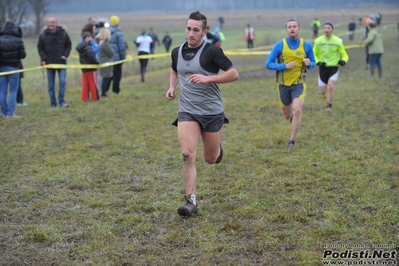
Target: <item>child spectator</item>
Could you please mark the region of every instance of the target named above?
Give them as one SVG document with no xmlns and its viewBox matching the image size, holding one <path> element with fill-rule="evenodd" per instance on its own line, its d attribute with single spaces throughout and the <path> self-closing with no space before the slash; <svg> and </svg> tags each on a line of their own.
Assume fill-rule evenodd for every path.
<svg viewBox="0 0 399 266">
<path fill-rule="evenodd" d="M 98 100 L 97 94 L 96 81 L 95 74 L 96 68 L 92 69 L 82 68 L 82 101 L 88 102 L 89 98 L 89 91 L 91 95 L 91 100 L 94 102 Z M 85 31 L 82 35 L 83 42 L 79 43 L 76 47 L 76 49 L 79 54 L 79 60 L 81 64 L 99 64 L 97 60 L 94 52 L 91 45 L 92 37 L 92 33 Z"/>
</svg>

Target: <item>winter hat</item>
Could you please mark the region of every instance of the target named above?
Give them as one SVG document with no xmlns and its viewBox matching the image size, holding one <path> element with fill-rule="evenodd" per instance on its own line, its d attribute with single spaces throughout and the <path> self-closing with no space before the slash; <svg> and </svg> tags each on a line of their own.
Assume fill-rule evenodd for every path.
<svg viewBox="0 0 399 266">
<path fill-rule="evenodd" d="M 334 28 L 332 23 L 330 21 L 326 21 L 325 23 L 324 21 L 323 28 L 326 24 L 327 25 L 331 26 L 332 30 Z"/>
<path fill-rule="evenodd" d="M 119 25 L 119 17 L 114 15 L 110 17 L 110 24 L 114 26 Z"/>
</svg>

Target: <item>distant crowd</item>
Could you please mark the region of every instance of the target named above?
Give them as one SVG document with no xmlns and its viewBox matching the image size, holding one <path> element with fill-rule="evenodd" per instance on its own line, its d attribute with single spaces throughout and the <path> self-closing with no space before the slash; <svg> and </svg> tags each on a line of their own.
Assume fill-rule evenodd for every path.
<svg viewBox="0 0 399 266">
<path fill-rule="evenodd" d="M 128 46 L 123 33 L 119 26 L 120 20 L 118 16 L 112 16 L 108 19 L 99 19 L 89 18 L 88 23 L 82 28 L 80 41 L 75 48 L 79 55 L 79 60 L 82 65 L 82 87 L 81 100 L 85 102 L 95 102 L 109 97 L 109 91 L 116 95 L 120 94 L 120 84 L 122 76 L 123 62 L 118 62 L 125 59 Z M 65 28 L 57 22 L 56 18 L 52 17 L 48 19 L 47 26 L 40 35 L 37 46 L 42 66 L 51 65 L 66 65 L 72 49 L 72 42 Z M 22 60 L 26 57 L 21 30 L 13 21 L 7 21 L 0 27 L 0 72 L 8 72 L 23 69 Z M 15 114 L 15 106 L 27 106 L 21 85 L 21 78 L 23 78 L 23 72 L 0 76 L 0 94 L 1 116 L 9 118 L 19 117 Z M 134 41 L 138 51 L 141 81 L 145 83 L 145 76 L 149 60 L 155 52 L 156 46 L 163 45 L 168 54 L 172 45 L 172 38 L 167 30 L 161 41 L 152 28 L 146 29 L 142 27 L 140 35 Z M 65 101 L 67 71 L 67 67 L 48 67 L 46 70 L 49 95 L 51 108 L 61 107 L 66 108 L 70 105 Z M 366 69 L 370 68 L 370 57 L 375 51 L 369 51 L 370 46 L 376 46 L 371 42 L 367 41 L 370 31 L 380 33 L 378 27 L 381 23 L 382 17 L 380 13 L 372 12 L 369 16 L 358 20 L 359 26 L 364 26 L 363 40 L 366 44 Z M 207 25 L 207 32 L 203 37 L 204 41 L 209 42 L 220 49 L 226 40 L 223 28 L 225 22 L 223 17 L 218 17 L 219 24 L 212 32 Z M 256 35 L 253 27 L 249 23 L 244 30 L 244 38 L 248 50 L 254 48 Z M 316 17 L 311 23 L 314 39 L 318 38 L 319 30 L 322 26 L 320 21 Z M 356 28 L 356 23 L 354 17 L 348 26 L 349 41 L 353 41 Z M 379 75 L 383 75 L 379 57 L 377 61 Z M 55 89 L 56 76 L 58 73 L 58 96 Z M 107 66 L 99 68 L 95 65 L 109 63 Z M 382 52 L 380 47 L 378 53 Z"/>
<path fill-rule="evenodd" d="M 225 55 L 221 47 L 226 38 L 222 32 L 224 20 L 220 18 L 220 25 L 211 33 L 208 26 L 206 16 L 197 11 L 189 15 L 185 28 L 185 42 L 171 50 L 171 66 L 169 78 L 169 87 L 165 93 L 166 100 L 173 101 L 176 97 L 176 88 L 179 83 L 178 111 L 176 119 L 171 124 L 177 127 L 178 141 L 181 147 L 182 164 L 181 173 L 185 191 L 184 204 L 177 208 L 177 213 L 182 216 L 190 216 L 198 213 L 197 197 L 197 174 L 196 163 L 198 142 L 202 140 L 203 158 L 209 164 L 220 164 L 223 159 L 222 135 L 224 124 L 228 124 L 229 120 L 226 116 L 219 84 L 234 82 L 239 79 L 239 74 L 231 60 Z M 312 25 L 314 44 L 299 36 L 300 24 L 296 19 L 289 19 L 285 26 L 287 36 L 274 44 L 265 62 L 265 68 L 276 72 L 276 84 L 279 102 L 284 117 L 289 123 L 288 151 L 292 152 L 297 148 L 296 138 L 302 123 L 302 116 L 307 87 L 306 79 L 307 71 L 318 67 L 318 85 L 320 94 L 326 99 L 325 112 L 331 113 L 340 71 L 348 64 L 349 58 L 342 39 L 334 34 L 334 24 L 330 21 L 319 22 L 316 18 Z M 127 45 L 123 33 L 119 28 L 119 17 L 111 16 L 109 28 L 91 19 L 83 28 L 80 41 L 76 47 L 82 67 L 82 89 L 81 100 L 85 102 L 97 102 L 101 97 L 105 99 L 109 97 L 108 92 L 112 82 L 112 92 L 116 95 L 120 94 L 120 83 Z M 65 65 L 72 48 L 71 40 L 64 28 L 58 25 L 56 18 L 49 18 L 47 27 L 40 36 L 37 46 L 42 65 L 47 66 L 48 91 L 52 108 L 69 106 L 64 99 L 67 69 L 59 66 Z M 17 117 L 14 112 L 17 91 L 20 84 L 20 73 L 14 71 L 21 68 L 21 61 L 26 55 L 20 29 L 11 21 L 7 21 L 0 27 L 0 71 L 8 74 L 0 76 L 0 100 L 2 115 L 8 118 Z M 384 51 L 382 34 L 379 28 L 382 16 L 372 13 L 369 18 L 362 20 L 366 28 L 363 38 L 366 49 L 366 63 L 372 77 L 377 69 L 379 79 L 383 76 L 381 58 Z M 138 49 L 141 79 L 144 83 L 148 60 L 155 51 L 155 44 L 161 45 L 153 30 L 141 29 L 141 33 L 134 42 Z M 249 24 L 245 27 L 244 36 L 248 50 L 254 49 L 255 29 Z M 166 33 L 163 43 L 167 52 L 172 42 L 171 37 Z M 56 73 L 59 77 L 59 92 L 57 98 L 54 87 Z M 352 20 L 349 39 L 353 41 L 354 28 Z M 318 28 L 324 32 L 318 37 Z M 7 102 L 8 86 L 11 88 Z M 104 64 L 99 69 L 97 64 Z"/>
</svg>

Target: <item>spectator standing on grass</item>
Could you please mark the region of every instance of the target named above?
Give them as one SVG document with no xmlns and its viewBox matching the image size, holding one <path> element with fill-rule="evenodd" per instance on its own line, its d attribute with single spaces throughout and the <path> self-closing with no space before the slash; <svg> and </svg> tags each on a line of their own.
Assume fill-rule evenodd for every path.
<svg viewBox="0 0 399 266">
<path fill-rule="evenodd" d="M 377 13 L 376 21 L 376 25 L 379 26 L 381 25 L 382 19 L 382 14 L 381 13 Z"/>
<path fill-rule="evenodd" d="M 381 78 L 382 76 L 382 66 L 381 62 L 382 54 L 384 53 L 383 38 L 380 30 L 377 26 L 376 22 L 372 21 L 370 21 L 368 26 L 369 30 L 367 38 L 364 40 L 364 44 L 368 47 L 368 52 L 370 59 L 370 72 L 372 77 L 374 77 L 375 68 L 377 67 L 378 71 L 378 77 Z"/>
<path fill-rule="evenodd" d="M 169 53 L 170 46 L 172 45 L 172 38 L 170 36 L 168 31 L 166 31 L 162 41 L 162 43 L 165 47 L 166 52 Z"/>
<path fill-rule="evenodd" d="M 320 92 L 323 95 L 328 94 L 327 99 L 326 111 L 329 112 L 332 110 L 332 106 L 334 95 L 335 85 L 338 79 L 339 73 L 339 66 L 344 67 L 349 59 L 348 55 L 346 52 L 342 39 L 338 37 L 333 34 L 333 24 L 328 21 L 323 24 L 323 30 L 324 34 L 316 39 L 314 43 L 314 54 L 316 61 L 316 63 L 319 67 L 319 71 L 318 84 Z"/>
<path fill-rule="evenodd" d="M 219 26 L 222 30 L 225 21 L 223 16 L 221 16 L 218 18 Z"/>
<path fill-rule="evenodd" d="M 98 34 L 97 34 L 96 38 L 99 42 L 101 46 L 101 48 L 98 54 L 98 60 L 100 64 L 102 64 L 112 62 L 112 60 L 114 53 L 111 47 L 109 42 L 111 37 L 110 31 L 106 28 L 102 28 Z M 113 66 L 108 66 L 110 67 L 105 67 L 99 68 L 98 72 L 100 77 L 102 77 L 101 92 L 101 97 L 106 98 L 108 98 L 108 93 L 112 78 L 113 72 Z"/>
<path fill-rule="evenodd" d="M 219 43 L 218 41 L 215 45 L 219 48 L 221 48 L 222 41 L 223 42 L 227 41 L 226 40 L 225 36 L 219 27 L 215 27 L 214 31 L 214 35 L 219 38 Z"/>
<path fill-rule="evenodd" d="M 24 72 L 20 72 L 19 83 L 16 99 L 16 106 L 17 106 L 21 107 L 29 105 L 25 102 L 24 101 L 24 96 L 22 86 L 22 79 L 24 76 Z M 18 27 L 18 31 L 20 35 L 20 38 L 22 38 L 22 31 L 20 27 Z M 23 69 L 22 59 L 21 61 L 20 59 L 19 68 L 19 69 Z"/>
<path fill-rule="evenodd" d="M 319 18 L 315 18 L 311 23 L 311 29 L 312 27 L 313 34 L 312 38 L 314 38 L 314 39 L 318 37 L 318 32 L 321 26 L 321 22 L 317 19 Z"/>
<path fill-rule="evenodd" d="M 8 20 L 0 27 L 0 72 L 8 72 L 18 70 L 20 69 L 21 60 L 26 57 L 25 47 L 17 26 L 13 21 Z M 15 118 L 19 117 L 15 113 L 16 98 L 20 80 L 20 73 L 9 74 L 0 76 L 0 96 L 1 116 L 8 118 Z"/>
<path fill-rule="evenodd" d="M 203 38 L 207 32 L 207 18 L 198 11 L 190 14 L 186 24 L 185 32 L 187 41 L 179 47 L 174 48 L 171 55 L 172 63 L 170 74 L 170 84 L 166 94 L 167 100 L 173 100 L 175 96 L 175 88 L 180 82 L 180 93 L 178 117 L 173 123 L 177 128 L 182 157 L 182 177 L 184 181 L 186 204 L 178 208 L 178 214 L 182 216 L 189 216 L 197 213 L 196 190 L 197 175 L 196 164 L 196 152 L 199 138 L 202 137 L 204 160 L 210 164 L 217 164 L 221 162 L 223 155 L 223 150 L 221 144 L 223 124 L 228 123 L 228 119 L 224 116 L 224 109 L 219 84 L 235 81 L 239 76 L 231 61 L 225 56 L 222 50 L 206 42 Z M 225 72 L 219 73 L 220 69 Z"/>
<path fill-rule="evenodd" d="M 148 35 L 152 38 L 152 44 L 150 48 L 150 52 L 151 54 L 155 54 L 155 45 L 157 44 L 159 47 L 160 43 L 160 42 L 157 35 L 153 30 L 153 28 L 150 28 L 149 31 Z"/>
<path fill-rule="evenodd" d="M 218 36 L 217 36 L 209 31 L 209 26 L 207 26 L 206 33 L 203 37 L 203 38 L 205 41 L 215 45 L 220 41 Z"/>
<path fill-rule="evenodd" d="M 277 88 L 284 117 L 290 120 L 291 124 L 290 136 L 288 143 L 288 149 L 291 150 L 295 149 L 295 140 L 301 124 L 302 110 L 306 94 L 306 71 L 314 68 L 316 64 L 311 43 L 299 37 L 300 24 L 294 19 L 290 19 L 286 24 L 287 37 L 277 42 L 272 49 L 266 61 L 266 68 L 272 70 L 276 70 L 276 76 Z"/>
<path fill-rule="evenodd" d="M 352 18 L 352 20 L 348 25 L 349 36 L 349 40 L 352 41 L 354 40 L 354 36 L 356 28 L 356 23 L 354 18 Z"/>
<path fill-rule="evenodd" d="M 136 39 L 134 42 L 136 45 L 138 49 L 138 55 L 140 56 L 144 56 L 150 54 L 151 50 L 151 46 L 155 45 L 154 44 L 152 37 L 150 35 L 146 34 L 146 29 L 142 28 L 144 29 L 141 29 L 141 33 Z M 145 75 L 147 68 L 148 62 L 148 58 L 139 58 L 140 66 L 141 82 L 145 82 Z"/>
<path fill-rule="evenodd" d="M 369 26 L 368 28 L 369 22 L 372 20 L 368 17 L 365 17 L 363 21 L 365 26 L 364 29 L 363 35 L 362 39 L 365 40 L 367 38 L 369 31 Z M 365 48 L 365 52 L 366 58 L 365 56 L 366 65 L 365 69 L 368 70 L 370 65 L 370 59 L 368 50 L 368 46 L 366 44 Z"/>
<path fill-rule="evenodd" d="M 254 47 L 254 41 L 256 37 L 255 31 L 253 27 L 252 28 L 250 24 L 249 23 L 245 29 L 244 36 L 244 37 L 247 42 L 247 48 L 249 49 Z"/>
<path fill-rule="evenodd" d="M 94 41 L 99 44 L 99 40 L 96 37 L 103 28 L 105 28 L 105 26 L 104 22 L 100 21 L 99 22 L 95 24 L 95 31 L 93 37 L 94 35 Z M 102 93 L 102 83 L 103 79 L 101 75 L 99 70 L 97 70 L 97 90 Z M 97 56 L 98 58 L 98 53 Z"/>
<path fill-rule="evenodd" d="M 115 62 L 126 59 L 126 44 L 123 32 L 119 29 L 119 25 L 120 19 L 116 15 L 110 17 L 110 25 L 109 29 L 111 33 L 111 39 L 110 44 L 114 52 L 113 61 Z M 122 76 L 122 63 L 117 63 L 119 64 L 114 65 L 113 69 L 112 86 L 112 90 L 114 94 L 120 94 L 120 83 Z"/>
<path fill-rule="evenodd" d="M 40 36 L 37 47 L 41 60 L 41 65 L 44 66 L 50 64 L 56 64 L 67 65 L 67 57 L 69 56 L 71 49 L 71 41 L 69 36 L 64 28 L 58 25 L 57 21 L 54 17 L 48 18 L 48 26 Z M 48 91 L 51 102 L 51 108 L 56 108 L 57 104 L 55 89 L 55 76 L 57 72 L 59 76 L 59 87 L 58 104 L 62 107 L 69 107 L 64 98 L 66 90 L 66 76 L 67 72 L 66 68 L 47 68 Z"/>
<path fill-rule="evenodd" d="M 85 31 L 86 32 L 90 32 L 91 33 L 93 38 L 92 39 L 90 42 L 91 45 L 96 57 L 97 57 L 99 51 L 101 47 L 100 46 L 94 39 L 96 30 L 96 24 L 95 19 L 93 19 L 83 27 L 81 33 L 81 37 Z M 99 73 L 96 69 L 95 74 L 95 79 L 97 88 L 97 92 L 100 92 L 101 90 L 101 84 L 102 80 L 100 75 L 97 73 Z M 83 42 L 82 37 L 80 38 L 80 42 Z M 99 94 L 98 93 L 97 98 L 99 98 Z"/>
<path fill-rule="evenodd" d="M 95 73 L 97 68 L 90 69 L 86 68 L 82 68 L 82 95 L 81 97 L 82 101 L 87 102 L 90 100 L 94 102 L 98 101 L 98 93 L 96 83 L 96 77 Z M 79 54 L 79 60 L 81 64 L 85 65 L 98 64 L 98 60 L 97 60 L 91 44 L 92 38 L 92 32 L 83 32 L 82 37 L 83 41 L 78 44 L 76 48 Z"/>
</svg>

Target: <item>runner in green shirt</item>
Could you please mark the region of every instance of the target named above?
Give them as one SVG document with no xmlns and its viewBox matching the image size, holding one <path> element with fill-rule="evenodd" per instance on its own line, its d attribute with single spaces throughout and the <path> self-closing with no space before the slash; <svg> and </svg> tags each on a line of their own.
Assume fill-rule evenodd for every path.
<svg viewBox="0 0 399 266">
<path fill-rule="evenodd" d="M 326 111 L 329 112 L 331 111 L 334 94 L 334 90 L 335 84 L 338 79 L 339 71 L 338 66 L 343 66 L 347 63 L 349 58 L 344 47 L 342 39 L 334 35 L 333 34 L 333 24 L 328 21 L 323 24 L 323 30 L 324 34 L 316 39 L 314 45 L 313 49 L 316 63 L 319 67 L 319 74 L 318 83 L 321 95 L 325 95 L 328 90 L 328 93 Z"/>
</svg>

